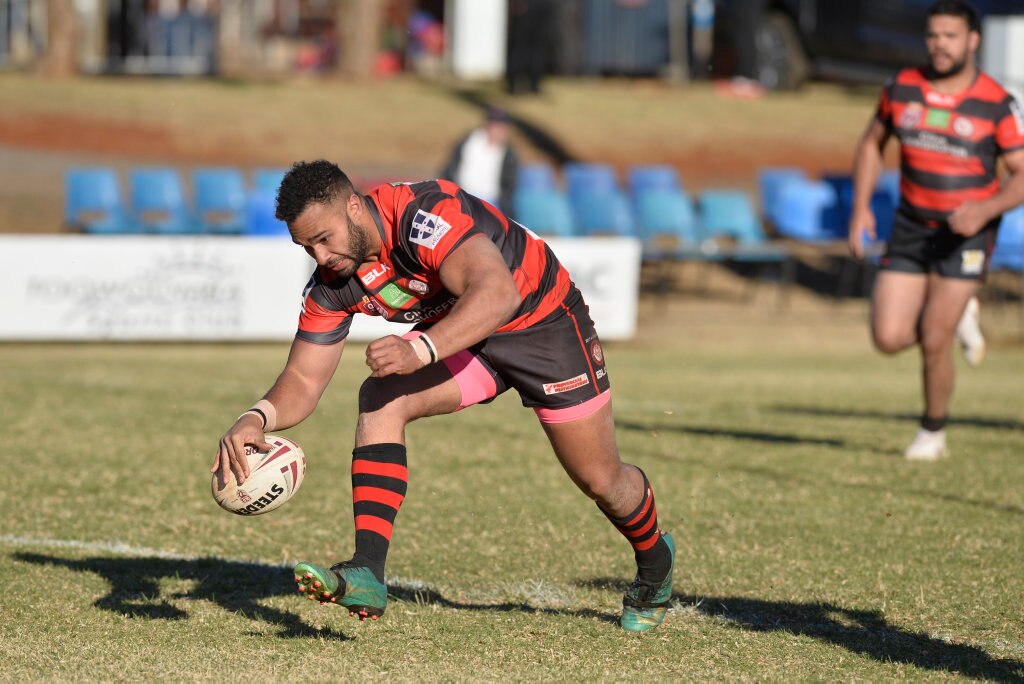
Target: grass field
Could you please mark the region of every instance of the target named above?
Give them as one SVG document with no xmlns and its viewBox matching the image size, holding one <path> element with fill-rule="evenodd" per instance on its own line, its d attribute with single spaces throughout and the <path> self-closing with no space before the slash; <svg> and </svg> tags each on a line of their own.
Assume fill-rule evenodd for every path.
<svg viewBox="0 0 1024 684">
<path fill-rule="evenodd" d="M 315 416 L 287 433 L 303 446 L 311 462 L 303 489 L 282 509 L 258 518 L 233 517 L 214 506 L 207 474 L 218 435 L 274 380 L 287 348 L 279 345 L 0 345 L 0 413 L 5 419 L 7 485 L 0 493 L 0 677 L 6 680 L 336 680 L 360 675 L 405 680 L 910 680 L 959 678 L 1024 682 L 1024 487 L 1024 421 L 1020 374 L 1024 359 L 1013 315 L 988 318 L 1004 327 L 983 368 L 961 371 L 950 432 L 953 457 L 937 464 L 906 463 L 898 455 L 912 435 L 919 406 L 916 355 L 882 358 L 868 347 L 861 304 L 775 312 L 769 308 L 644 299 L 640 334 L 634 342 L 607 345 L 621 449 L 655 484 L 661 521 L 679 540 L 674 606 L 662 628 L 640 636 L 624 634 L 613 625 L 632 569 L 628 546 L 559 470 L 531 413 L 508 394 L 492 405 L 418 423 L 409 431 L 411 490 L 398 519 L 389 565 L 392 599 L 381 622 L 360 624 L 342 612 L 300 599 L 290 578 L 290 562 L 340 560 L 352 551 L 348 471 L 362 350 L 353 346 Z"/>
</svg>

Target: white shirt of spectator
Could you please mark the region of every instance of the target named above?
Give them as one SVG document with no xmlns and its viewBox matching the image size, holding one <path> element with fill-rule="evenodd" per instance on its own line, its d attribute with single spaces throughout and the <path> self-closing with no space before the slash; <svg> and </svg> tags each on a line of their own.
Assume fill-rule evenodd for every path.
<svg viewBox="0 0 1024 684">
<path fill-rule="evenodd" d="M 467 192 L 491 203 L 496 203 L 500 196 L 500 184 L 501 170 L 506 148 L 500 145 L 496 146 L 490 143 L 486 129 L 480 128 L 472 132 L 468 137 L 463 147 L 460 161 L 455 180 Z"/>
</svg>

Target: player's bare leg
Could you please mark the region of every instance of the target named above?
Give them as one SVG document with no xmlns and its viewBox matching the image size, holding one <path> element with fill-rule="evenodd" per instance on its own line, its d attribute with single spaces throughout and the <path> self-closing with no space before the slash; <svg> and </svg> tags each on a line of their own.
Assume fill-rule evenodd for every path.
<svg viewBox="0 0 1024 684">
<path fill-rule="evenodd" d="M 881 271 L 876 279 L 872 299 L 871 329 L 873 342 L 876 348 L 883 353 L 892 354 L 905 350 L 919 342 L 919 324 L 928 294 L 928 276 L 924 274 L 916 274 L 891 271 Z"/>
<path fill-rule="evenodd" d="M 405 426 L 417 418 L 453 412 L 460 406 L 461 391 L 445 365 L 435 364 L 409 376 L 394 375 L 381 378 L 368 378 L 362 385 L 359 395 L 359 412 L 352 466 L 353 502 L 356 533 L 354 558 L 326 568 L 307 562 L 299 563 L 294 569 L 300 592 L 322 603 L 338 603 L 362 619 L 380 617 L 386 608 L 387 590 L 384 578 L 384 568 L 394 522 L 406 492 L 407 478 L 405 439 Z"/>
<path fill-rule="evenodd" d="M 934 460 L 946 454 L 944 426 L 955 381 L 955 367 L 952 354 L 956 328 L 968 302 L 978 289 L 978 283 L 973 280 L 946 278 L 933 274 L 929 278 L 929 291 L 920 323 L 921 345 L 925 407 L 920 432 L 906 452 L 906 457 L 917 460 Z"/>
<path fill-rule="evenodd" d="M 664 618 L 671 598 L 674 557 L 674 541 L 668 533 L 659 529 L 653 492 L 644 474 L 637 467 L 622 462 L 616 445 L 614 422 L 610 402 L 588 416 L 571 422 L 555 423 L 545 422 L 543 426 L 559 460 L 574 483 L 593 500 L 632 545 L 638 565 L 637 575 L 624 598 L 624 609 L 620 625 L 630 631 L 643 631 L 658 626 Z"/>
</svg>

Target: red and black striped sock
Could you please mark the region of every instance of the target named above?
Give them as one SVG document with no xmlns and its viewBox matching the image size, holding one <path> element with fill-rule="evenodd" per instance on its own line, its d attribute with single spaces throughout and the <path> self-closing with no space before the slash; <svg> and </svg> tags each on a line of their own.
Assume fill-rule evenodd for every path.
<svg viewBox="0 0 1024 684">
<path fill-rule="evenodd" d="M 642 499 L 634 511 L 623 517 L 615 517 L 602 510 L 619 532 L 624 535 L 633 548 L 640 577 L 654 581 L 662 581 L 671 567 L 671 558 L 667 544 L 661 540 L 653 491 L 645 475 L 641 469 L 644 490 Z"/>
<path fill-rule="evenodd" d="M 355 530 L 355 552 L 352 560 L 357 564 L 367 566 L 373 571 L 379 581 L 384 582 L 384 568 L 396 516 L 406 494 L 408 477 L 406 446 L 395 443 L 383 443 L 354 448 L 351 473 Z"/>
</svg>

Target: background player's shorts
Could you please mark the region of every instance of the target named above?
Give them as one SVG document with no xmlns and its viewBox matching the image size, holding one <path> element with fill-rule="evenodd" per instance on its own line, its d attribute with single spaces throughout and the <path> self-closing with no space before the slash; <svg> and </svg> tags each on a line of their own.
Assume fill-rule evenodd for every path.
<svg viewBox="0 0 1024 684">
<path fill-rule="evenodd" d="M 545 319 L 525 330 L 494 334 L 477 345 L 449 357 L 444 362 L 458 382 L 463 395 L 461 407 L 488 402 L 509 388 L 517 389 L 524 406 L 534 408 L 543 422 L 566 422 L 584 417 L 602 407 L 610 398 L 610 386 L 603 350 L 581 293 L 574 286 L 559 307 Z"/>
<path fill-rule="evenodd" d="M 898 212 L 886 252 L 879 263 L 882 270 L 920 274 L 935 273 L 943 277 L 972 280 L 983 280 L 987 271 L 989 259 L 995 244 L 999 220 L 993 221 L 975 235 L 967 238 L 954 233 L 945 225 L 934 228 L 918 223 Z"/>
</svg>

